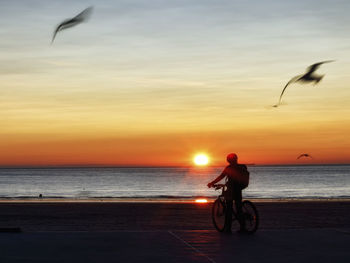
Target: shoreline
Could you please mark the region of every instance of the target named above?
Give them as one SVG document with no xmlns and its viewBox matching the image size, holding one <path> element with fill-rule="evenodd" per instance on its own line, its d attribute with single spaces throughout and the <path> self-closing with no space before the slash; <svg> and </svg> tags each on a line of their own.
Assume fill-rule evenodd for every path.
<svg viewBox="0 0 350 263">
<path fill-rule="evenodd" d="M 0 203 L 102 203 L 165 203 L 196 203 L 195 200 L 198 199 L 205 199 L 208 201 L 205 203 L 211 203 L 215 201 L 217 197 L 199 197 L 197 198 L 83 198 L 79 199 L 71 198 L 18 198 L 6 198 L 0 199 Z M 243 200 L 249 200 L 256 203 L 281 203 L 288 202 L 286 203 L 295 202 L 350 202 L 350 198 L 346 197 L 347 198 L 243 198 Z"/>
</svg>

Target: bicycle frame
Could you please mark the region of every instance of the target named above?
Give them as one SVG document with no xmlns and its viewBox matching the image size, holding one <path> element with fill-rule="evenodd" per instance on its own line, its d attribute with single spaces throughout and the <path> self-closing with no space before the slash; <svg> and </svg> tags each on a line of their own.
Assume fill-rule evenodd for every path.
<svg viewBox="0 0 350 263">
<path fill-rule="evenodd" d="M 216 184 L 215 186 L 214 184 L 215 190 L 217 190 L 222 189 L 221 193 L 218 197 L 223 204 L 225 208 L 226 206 L 226 200 L 224 194 L 225 190 L 227 186 L 224 184 Z M 232 221 L 238 220 L 237 215 L 237 214 L 236 210 L 234 206 L 232 206 Z"/>
<path fill-rule="evenodd" d="M 242 203 L 242 214 L 243 228 L 249 233 L 254 233 L 258 229 L 259 223 L 259 215 L 257 210 L 255 206 L 252 202 L 248 200 L 244 200 Z M 226 218 L 224 224 L 222 224 L 222 221 L 216 221 L 217 216 L 222 218 L 222 216 L 227 208 L 227 203 L 225 197 L 226 184 L 218 184 L 212 186 L 217 190 L 222 190 L 221 193 L 216 200 L 213 205 L 212 212 L 212 219 L 215 227 L 219 232 L 223 231 L 226 224 Z M 232 208 L 232 221 L 237 220 L 240 224 L 242 229 L 242 226 L 240 220 L 238 220 L 238 216 L 235 205 L 232 205 L 231 210 Z M 220 206 L 216 203 L 220 203 L 222 208 L 221 212 L 217 215 L 214 208 Z M 218 219 L 221 220 L 223 219 Z"/>
</svg>

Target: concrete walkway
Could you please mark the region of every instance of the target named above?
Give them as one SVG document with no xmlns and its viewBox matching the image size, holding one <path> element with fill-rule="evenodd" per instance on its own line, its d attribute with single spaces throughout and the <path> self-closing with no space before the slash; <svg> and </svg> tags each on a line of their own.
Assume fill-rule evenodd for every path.
<svg viewBox="0 0 350 263">
<path fill-rule="evenodd" d="M 259 231 L 254 235 L 242 235 L 235 233 L 231 235 L 220 234 L 215 231 L 165 231 L 125 231 L 103 232 L 35 232 L 13 233 L 0 233 L 0 263 L 15 262 L 75 262 L 164 262 L 168 263 L 177 262 L 209 262 L 213 263 L 228 262 L 279 262 L 315 262 L 319 263 L 328 262 L 346 263 L 350 261 L 350 229 L 315 229 L 293 230 L 267 230 Z"/>
</svg>

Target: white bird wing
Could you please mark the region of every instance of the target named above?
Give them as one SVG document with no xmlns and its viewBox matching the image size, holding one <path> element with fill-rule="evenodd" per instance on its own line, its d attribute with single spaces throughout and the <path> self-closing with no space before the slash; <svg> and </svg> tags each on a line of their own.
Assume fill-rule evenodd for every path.
<svg viewBox="0 0 350 263">
<path fill-rule="evenodd" d="M 51 43 L 52 44 L 56 36 L 59 31 L 65 28 L 65 27 L 68 23 L 69 22 L 73 20 L 71 19 L 66 19 L 57 26 L 54 32 Z"/>
<path fill-rule="evenodd" d="M 281 104 L 281 100 L 284 93 L 287 87 L 292 83 L 298 81 L 298 79 L 303 75 L 299 75 L 292 78 L 292 79 L 288 81 L 288 82 L 283 89 L 280 95 L 279 101 L 278 104 L 274 105 L 274 107 L 276 107 Z"/>
<path fill-rule="evenodd" d="M 302 154 L 298 156 L 297 159 L 299 159 L 303 157 L 307 157 L 314 158 L 309 154 Z"/>
<path fill-rule="evenodd" d="M 82 22 L 88 19 L 91 15 L 93 10 L 93 6 L 91 6 L 85 9 L 80 13 L 73 18 L 73 20 L 77 20 L 77 22 Z"/>
<path fill-rule="evenodd" d="M 297 159 L 299 159 L 305 155 L 303 154 L 302 154 L 298 156 Z"/>
<path fill-rule="evenodd" d="M 324 61 L 313 64 L 308 67 L 306 71 L 307 74 L 310 74 L 317 70 L 322 64 L 327 63 L 333 62 L 336 60 L 327 60 L 329 61 Z"/>
<path fill-rule="evenodd" d="M 52 44 L 58 32 L 64 29 L 72 27 L 78 24 L 87 20 L 91 15 L 93 8 L 92 6 L 91 6 L 87 8 L 83 10 L 83 11 L 73 18 L 65 20 L 58 25 L 55 30 L 53 36 L 51 43 Z"/>
</svg>

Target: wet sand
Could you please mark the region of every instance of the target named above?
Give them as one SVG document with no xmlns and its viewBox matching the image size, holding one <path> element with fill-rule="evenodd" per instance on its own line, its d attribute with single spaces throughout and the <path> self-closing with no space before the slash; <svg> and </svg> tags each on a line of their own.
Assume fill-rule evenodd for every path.
<svg viewBox="0 0 350 263">
<path fill-rule="evenodd" d="M 92 202 L 87 200 L 83 202 L 48 202 L 44 201 L 38 202 L 18 202 L 10 201 L 0 202 L 0 228 L 19 227 L 25 232 L 46 231 L 109 231 L 134 230 L 214 230 L 211 219 L 211 203 L 201 204 L 182 202 L 114 202 L 96 201 Z M 295 200 L 291 201 L 260 201 L 255 202 L 260 215 L 260 230 L 280 229 L 332 228 L 350 228 L 350 200 L 314 201 Z"/>
</svg>

